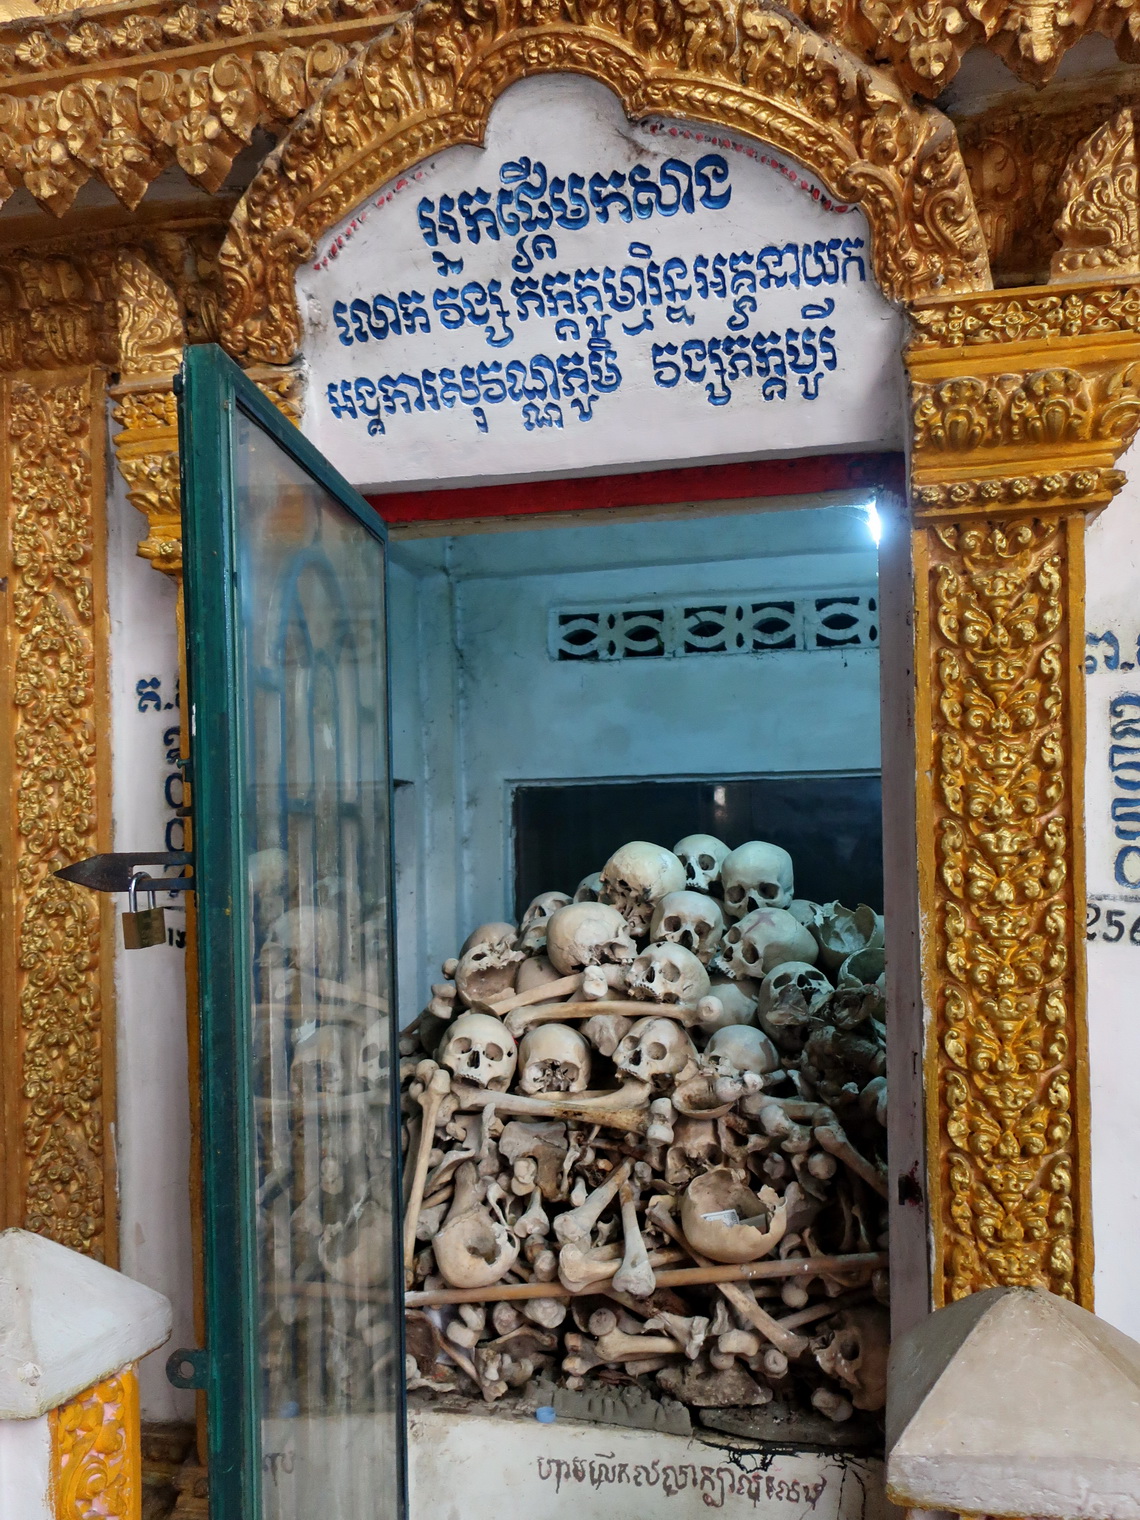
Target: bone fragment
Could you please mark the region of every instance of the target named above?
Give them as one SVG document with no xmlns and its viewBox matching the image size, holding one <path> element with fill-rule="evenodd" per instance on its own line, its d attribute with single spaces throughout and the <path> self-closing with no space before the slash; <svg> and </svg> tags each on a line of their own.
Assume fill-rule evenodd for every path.
<svg viewBox="0 0 1140 1520">
<path fill-rule="evenodd" d="M 817 1142 L 822 1149 L 842 1161 L 877 1193 L 884 1198 L 888 1197 L 888 1186 L 886 1177 L 878 1168 L 859 1153 L 851 1143 L 842 1127 L 832 1114 L 823 1122 L 817 1123 L 813 1133 Z"/>
<path fill-rule="evenodd" d="M 516 1009 L 546 1002 L 578 991 L 582 982 L 582 973 L 574 973 L 523 991 L 514 993 L 486 1002 L 473 1002 L 471 1006 L 474 1011 L 489 1013 L 500 1018 Z"/>
<path fill-rule="evenodd" d="M 687 1358 L 693 1361 L 700 1354 L 710 1330 L 710 1321 L 704 1316 L 687 1317 L 664 1311 L 659 1311 L 645 1322 L 645 1330 L 661 1329 L 673 1336 L 680 1344 Z"/>
<path fill-rule="evenodd" d="M 636 1196 L 629 1182 L 624 1182 L 620 1189 L 621 1212 L 625 1246 L 623 1260 L 613 1279 L 613 1289 L 639 1299 L 648 1298 L 655 1291 L 656 1281 L 637 1219 Z"/>
<path fill-rule="evenodd" d="M 745 1290 L 732 1283 L 721 1281 L 718 1285 L 719 1289 L 741 1316 L 747 1319 L 765 1338 L 792 1358 L 802 1355 L 809 1345 L 808 1340 L 787 1330 L 757 1305 L 753 1297 Z M 656 1206 L 662 1202 L 659 1197 L 647 1212 L 647 1220 L 660 1228 L 680 1245 L 688 1250 L 698 1265 L 708 1268 L 715 1264 L 701 1256 L 687 1241 L 679 1226 L 667 1209 Z"/>
<path fill-rule="evenodd" d="M 887 1262 L 886 1253 L 869 1253 L 846 1256 L 753 1262 L 673 1270 L 656 1270 L 668 1262 L 694 1256 L 687 1244 L 683 1251 L 662 1251 L 650 1253 L 650 1264 L 655 1268 L 658 1288 L 683 1288 L 691 1286 L 730 1284 L 801 1275 L 818 1275 L 825 1268 L 828 1272 L 880 1270 Z M 405 1294 L 405 1304 L 410 1308 L 466 1302 L 489 1302 L 537 1296 L 575 1296 L 578 1290 L 549 1282 L 534 1284 L 497 1284 L 484 1289 L 461 1290 L 451 1289 L 413 1291 Z M 594 1253 L 579 1253 L 598 1259 L 603 1251 L 607 1252 L 606 1260 L 598 1260 L 599 1274 L 585 1281 L 585 1286 L 600 1292 L 617 1266 L 616 1251 L 611 1246 Z M 835 1312 L 839 1304 L 834 1300 L 819 1306 L 820 1316 Z M 801 1322 L 797 1314 L 778 1323 Z M 385 1302 L 381 1295 L 375 1294 L 376 1301 Z"/>
<path fill-rule="evenodd" d="M 634 1164 L 628 1158 L 597 1188 L 592 1192 L 580 1207 L 566 1212 L 556 1218 L 554 1228 L 557 1239 L 564 1245 L 570 1243 L 581 1245 L 588 1242 L 594 1227 L 602 1213 L 622 1187 L 627 1183 Z"/>
<path fill-rule="evenodd" d="M 416 1244 L 416 1237 L 431 1151 L 434 1141 L 435 1123 L 441 1104 L 451 1088 L 450 1074 L 432 1063 L 422 1063 L 432 1065 L 434 1069 L 428 1078 L 425 1090 L 419 1098 L 423 1115 L 416 1161 L 409 1192 L 404 1222 L 404 1268 L 410 1287 Z"/>
<path fill-rule="evenodd" d="M 645 1133 L 650 1089 L 647 1083 L 629 1080 L 618 1090 L 593 1094 L 576 1094 L 570 1102 L 562 1098 L 524 1097 L 516 1094 L 493 1092 L 459 1081 L 453 1089 L 462 1109 L 470 1110 L 490 1108 L 506 1114 L 517 1114 L 578 1123 L 595 1123 L 630 1133 Z"/>
</svg>

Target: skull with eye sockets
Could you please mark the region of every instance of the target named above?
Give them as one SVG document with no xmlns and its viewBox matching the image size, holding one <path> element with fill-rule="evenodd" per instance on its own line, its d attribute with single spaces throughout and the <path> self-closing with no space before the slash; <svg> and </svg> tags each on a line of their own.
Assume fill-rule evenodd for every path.
<svg viewBox="0 0 1140 1520">
<path fill-rule="evenodd" d="M 787 909 L 794 897 L 793 866 L 791 856 L 781 847 L 759 841 L 750 841 L 731 851 L 722 864 L 720 876 L 726 915 L 737 920 L 761 908 Z"/>
<path fill-rule="evenodd" d="M 703 892 L 686 890 L 667 894 L 656 907 L 650 926 L 650 938 L 654 943 L 671 942 L 679 945 L 696 955 L 706 967 L 721 943 L 725 928 L 724 917 L 719 904 Z"/>
<path fill-rule="evenodd" d="M 437 1060 L 456 1077 L 493 1091 L 507 1092 L 515 1072 L 517 1061 L 517 1047 L 514 1038 L 501 1022 L 490 1015 L 478 1013 L 465 1013 L 449 1026 L 437 1054 Z"/>
<path fill-rule="evenodd" d="M 685 869 L 687 889 L 721 896 L 722 892 L 720 881 L 720 873 L 723 862 L 730 852 L 727 845 L 714 837 L 706 834 L 692 834 L 678 841 L 673 850 Z"/>
</svg>

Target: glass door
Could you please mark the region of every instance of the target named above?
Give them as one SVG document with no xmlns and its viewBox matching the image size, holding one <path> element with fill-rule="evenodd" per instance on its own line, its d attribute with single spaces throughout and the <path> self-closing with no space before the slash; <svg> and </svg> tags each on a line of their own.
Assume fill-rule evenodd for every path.
<svg viewBox="0 0 1140 1520">
<path fill-rule="evenodd" d="M 404 1512 L 404 1425 L 393 982 L 384 529 L 376 514 L 216 346 L 187 350 L 179 400 L 200 994 L 211 1520 L 400 1520 Z"/>
</svg>

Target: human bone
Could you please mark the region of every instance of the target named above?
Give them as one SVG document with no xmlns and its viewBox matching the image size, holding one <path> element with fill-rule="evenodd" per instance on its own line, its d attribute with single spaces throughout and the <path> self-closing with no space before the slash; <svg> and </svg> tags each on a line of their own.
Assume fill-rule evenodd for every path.
<svg viewBox="0 0 1140 1520">
<path fill-rule="evenodd" d="M 607 1058 L 612 1057 L 615 1050 L 632 1026 L 634 1020 L 624 1015 L 611 1013 L 594 1015 L 582 1027 L 582 1034 L 600 1054 Z"/>
<path fill-rule="evenodd" d="M 816 1360 L 822 1369 L 843 1384 L 849 1392 L 850 1401 L 856 1409 L 871 1411 L 882 1409 L 886 1402 L 889 1331 L 888 1317 L 884 1308 L 872 1305 L 845 1310 L 838 1315 L 825 1345 L 815 1352 Z"/>
<path fill-rule="evenodd" d="M 677 943 L 651 943 L 634 961 L 627 976 L 627 990 L 631 998 L 694 1007 L 710 993 L 709 974 L 696 955 Z"/>
<path fill-rule="evenodd" d="M 517 1064 L 517 1047 L 514 1038 L 501 1022 L 489 1015 L 480 1013 L 465 1013 L 449 1026 L 439 1048 L 438 1059 L 456 1077 L 494 1091 L 507 1092 Z"/>
<path fill-rule="evenodd" d="M 659 846 L 645 841 L 635 841 L 623 846 L 610 857 L 601 872 L 605 901 L 618 908 L 625 918 L 635 938 L 647 935 L 654 908 L 668 893 L 682 890 L 686 883 L 685 869 L 675 854 Z"/>
<path fill-rule="evenodd" d="M 645 1018 L 636 1022 L 614 1052 L 613 1059 L 616 1068 L 632 1077 L 653 1083 L 677 1076 L 696 1062 L 696 1049 L 690 1037 L 678 1022 L 658 1016 Z"/>
<path fill-rule="evenodd" d="M 572 900 L 568 894 L 556 891 L 541 893 L 531 901 L 524 913 L 519 927 L 518 948 L 528 954 L 536 954 L 545 947 L 547 922 L 557 908 L 568 905 Z"/>
<path fill-rule="evenodd" d="M 867 947 L 882 947 L 884 943 L 884 920 L 864 903 L 851 910 L 836 901 L 819 907 L 810 927 L 819 945 L 819 963 L 829 970 L 836 971 L 847 957 Z"/>
<path fill-rule="evenodd" d="M 524 994 L 543 986 L 562 980 L 562 974 L 551 963 L 545 953 L 526 957 L 519 965 L 515 981 L 515 991 L 519 994 Z"/>
<path fill-rule="evenodd" d="M 616 907 L 601 903 L 581 902 L 557 909 L 547 922 L 547 957 L 562 976 L 604 964 L 626 965 L 634 959 L 636 950 L 625 919 Z"/>
<path fill-rule="evenodd" d="M 764 1186 L 758 1194 L 736 1180 L 730 1169 L 721 1167 L 704 1173 L 693 1179 L 685 1192 L 681 1208 L 681 1226 L 688 1241 L 702 1254 L 716 1261 L 741 1262 L 756 1260 L 773 1252 L 782 1238 L 786 1224 L 786 1207 L 773 1189 Z M 740 1221 L 762 1219 L 762 1224 L 729 1223 L 714 1216 L 734 1211 Z"/>
<path fill-rule="evenodd" d="M 721 895 L 720 872 L 724 860 L 729 853 L 728 846 L 711 835 L 703 834 L 692 834 L 684 837 L 674 846 L 673 851 L 684 867 L 687 888 L 700 892 Z"/>
<path fill-rule="evenodd" d="M 450 1389 L 479 1403 L 532 1395 L 538 1378 L 613 1396 L 593 1375 L 619 1376 L 642 1398 L 681 1398 L 693 1407 L 760 1404 L 774 1397 L 842 1421 L 867 1394 L 850 1385 L 856 1360 L 871 1373 L 873 1359 L 853 1350 L 851 1290 L 861 1290 L 876 1310 L 890 1298 L 882 1250 L 886 1237 L 884 1005 L 877 946 L 853 947 L 829 977 L 799 936 L 829 910 L 793 897 L 787 909 L 743 912 L 708 968 L 666 917 L 679 900 L 695 916 L 721 910 L 694 882 L 660 895 L 636 931 L 650 940 L 642 953 L 618 904 L 589 901 L 590 881 L 573 904 L 557 893 L 538 894 L 550 916 L 527 912 L 522 926 L 482 925 L 446 967 L 472 990 L 488 962 L 459 964 L 473 950 L 515 958 L 499 968 L 509 985 L 466 1011 L 454 982 L 436 984 L 430 1006 L 399 1040 L 407 1197 L 415 1206 L 407 1284 L 430 1301 L 475 1278 L 480 1302 L 427 1310 L 408 1308 L 409 1386 L 425 1397 Z M 274 1247 L 275 1269 L 311 1280 L 367 1282 L 375 1267 L 368 1177 L 386 1164 L 379 1108 L 352 1106 L 386 1079 L 383 1020 L 350 1019 L 338 1004 L 339 1019 L 321 1018 L 298 1045 L 297 1081 L 324 1106 L 317 1079 L 343 1083 L 330 1121 L 322 1108 L 313 1170 L 293 1207 L 287 1248 Z M 721 1259 L 727 1248 L 788 1270 L 772 1282 L 707 1284 L 649 1291 L 663 1268 Z M 460 1070 L 468 1019 L 484 1020 L 480 1062 L 494 1044 L 511 1073 L 496 1087 Z M 496 1300 L 507 1285 L 528 1277 L 583 1296 Z M 717 1213 L 708 1198 L 736 1197 L 759 1223 L 732 1226 L 691 1215 Z M 658 1002 L 675 994 L 663 968 L 678 961 L 696 978 L 697 1001 Z M 813 1257 L 871 1257 L 859 1268 L 806 1271 Z M 802 1308 L 812 1316 L 802 1335 L 775 1317 Z M 306 1317 L 328 1313 L 318 1298 L 297 1300 Z M 623 1296 L 602 1312 L 598 1295 L 607 1289 Z M 513 1071 L 504 1035 L 521 1042 Z"/>
<path fill-rule="evenodd" d="M 750 841 L 730 852 L 723 861 L 720 874 L 725 912 L 728 918 L 737 920 L 760 908 L 786 909 L 793 899 L 793 862 L 787 851 L 778 846 L 760 841 Z"/>
<path fill-rule="evenodd" d="M 703 892 L 686 890 L 667 894 L 656 906 L 650 925 L 650 939 L 655 942 L 671 941 L 694 953 L 706 967 L 723 938 L 725 927 L 724 917 L 720 904 Z"/>
<path fill-rule="evenodd" d="M 775 1070 L 780 1066 L 780 1056 L 774 1044 L 761 1029 L 747 1025 L 730 1025 L 713 1033 L 704 1051 L 704 1060 L 715 1065 L 718 1071 L 730 1075 L 751 1071 L 762 1075 Z"/>
<path fill-rule="evenodd" d="M 783 909 L 761 908 L 750 913 L 729 927 L 720 950 L 712 963 L 712 968 L 732 978 L 742 977 L 756 979 L 784 962 L 796 960 L 812 962 L 819 951 L 811 934 Z"/>
<path fill-rule="evenodd" d="M 603 890 L 601 872 L 594 872 L 581 879 L 573 895 L 573 902 L 599 901 Z"/>
<path fill-rule="evenodd" d="M 537 1026 L 525 1035 L 519 1048 L 519 1089 L 526 1094 L 564 1092 L 576 1093 L 588 1089 L 591 1067 L 591 1052 L 589 1044 L 577 1030 L 565 1024 L 549 1023 Z"/>
<path fill-rule="evenodd" d="M 506 924 L 492 924 L 483 927 L 470 937 L 456 964 L 453 974 L 460 999 L 468 1006 L 477 1001 L 485 1002 L 512 989 L 519 964 L 524 953 L 516 948 L 516 932 L 513 926 Z"/>
<path fill-rule="evenodd" d="M 357 1064 L 358 1074 L 367 1087 L 377 1087 L 387 1079 L 388 1069 L 385 1058 L 387 1053 L 388 1025 L 386 1020 L 378 1020 L 368 1026 L 364 1033 Z"/>
<path fill-rule="evenodd" d="M 819 998 L 828 996 L 832 991 L 832 985 L 823 971 L 805 961 L 789 960 L 779 964 L 765 976 L 760 984 L 756 1006 L 757 1016 L 762 1019 L 778 1004 L 797 994 L 809 1010 Z"/>
</svg>

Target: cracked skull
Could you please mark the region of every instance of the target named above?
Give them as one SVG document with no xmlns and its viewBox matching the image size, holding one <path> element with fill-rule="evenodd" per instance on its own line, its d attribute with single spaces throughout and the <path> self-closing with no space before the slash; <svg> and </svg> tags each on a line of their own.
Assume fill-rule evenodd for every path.
<svg viewBox="0 0 1140 1520">
<path fill-rule="evenodd" d="M 728 930 L 720 951 L 713 961 L 713 968 L 732 978 L 759 978 L 786 961 L 814 962 L 819 949 L 811 933 L 785 910 L 762 908 L 747 915 Z"/>
<path fill-rule="evenodd" d="M 611 964 L 620 965 L 631 963 L 637 952 L 625 920 L 617 908 L 602 903 L 580 902 L 557 909 L 547 923 L 547 956 L 560 975 L 568 975 L 591 966 Z"/>
<path fill-rule="evenodd" d="M 824 1372 L 838 1381 L 848 1390 L 852 1404 L 859 1410 L 876 1411 L 884 1407 L 886 1400 L 887 1364 L 889 1345 L 888 1317 L 884 1308 L 868 1306 L 844 1311 L 837 1315 L 834 1329 L 826 1343 L 815 1352 L 816 1361 Z"/>
<path fill-rule="evenodd" d="M 475 1001 L 487 1001 L 512 990 L 520 961 L 524 959 L 524 953 L 516 947 L 516 932 L 514 926 L 506 923 L 494 923 L 479 927 L 464 943 L 460 957 L 454 968 L 453 973 L 459 996 L 468 1007 Z M 445 963 L 445 974 L 450 963 Z"/>
<path fill-rule="evenodd" d="M 517 1050 L 514 1038 L 500 1021 L 489 1015 L 478 1013 L 465 1013 L 449 1026 L 437 1054 L 437 1060 L 457 1077 L 494 1091 L 507 1091 L 516 1068 Z"/>
<path fill-rule="evenodd" d="M 709 993 L 710 983 L 708 973 L 695 954 L 679 945 L 671 943 L 654 943 L 636 957 L 628 975 L 627 990 L 632 998 L 693 1007 Z"/>
<path fill-rule="evenodd" d="M 726 913 L 729 918 L 738 920 L 761 907 L 786 909 L 793 899 L 793 862 L 787 851 L 778 846 L 759 841 L 749 841 L 729 853 L 722 864 L 720 876 Z"/>
<path fill-rule="evenodd" d="M 591 1066 L 591 1051 L 587 1042 L 577 1030 L 563 1024 L 550 1023 L 537 1026 L 524 1036 L 519 1048 L 520 1090 L 529 1095 L 544 1093 L 578 1093 L 588 1089 Z"/>
<path fill-rule="evenodd" d="M 613 1055 L 614 1067 L 630 1076 L 642 1080 L 656 1083 L 675 1078 L 688 1067 L 696 1062 L 696 1049 L 684 1028 L 671 1018 L 649 1017 L 638 1021 L 621 1041 Z"/>
<path fill-rule="evenodd" d="M 644 841 L 635 841 L 621 847 L 607 862 L 601 873 L 605 899 L 622 913 L 634 935 L 641 938 L 647 934 L 655 907 L 668 893 L 685 889 L 685 870 L 676 855 L 660 846 Z"/>
</svg>

